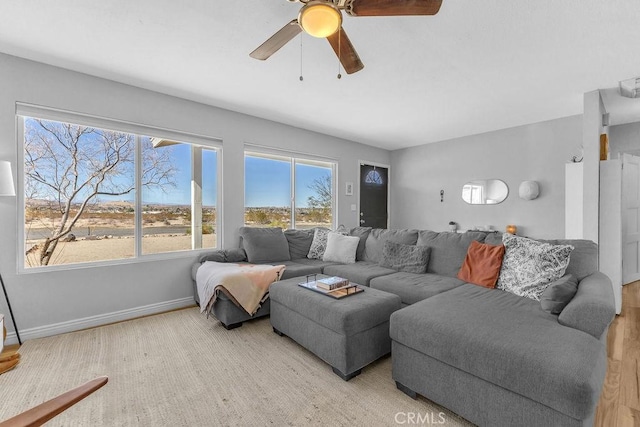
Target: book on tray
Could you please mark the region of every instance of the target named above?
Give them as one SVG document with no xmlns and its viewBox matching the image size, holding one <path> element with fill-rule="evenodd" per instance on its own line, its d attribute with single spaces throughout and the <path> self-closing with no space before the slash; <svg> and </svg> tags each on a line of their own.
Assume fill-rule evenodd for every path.
<svg viewBox="0 0 640 427">
<path fill-rule="evenodd" d="M 327 290 L 334 290 L 339 288 L 344 287 L 349 285 L 349 280 L 341 277 L 333 276 L 334 277 L 324 278 L 316 280 L 316 287 Z"/>
</svg>

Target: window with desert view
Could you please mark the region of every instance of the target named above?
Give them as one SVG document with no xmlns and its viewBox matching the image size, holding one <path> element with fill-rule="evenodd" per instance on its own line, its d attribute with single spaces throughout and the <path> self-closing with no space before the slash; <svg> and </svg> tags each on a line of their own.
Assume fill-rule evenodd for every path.
<svg viewBox="0 0 640 427">
<path fill-rule="evenodd" d="M 135 258 L 144 255 L 216 247 L 216 226 L 218 171 L 218 148 L 119 131 L 37 118 L 20 116 L 23 133 L 24 155 L 24 268 Z"/>
<path fill-rule="evenodd" d="M 335 163 L 300 158 L 247 152 L 245 156 L 245 225 L 250 226 L 306 229 L 320 226 L 329 228 L 333 227 L 334 205 L 333 177 L 335 168 Z"/>
</svg>

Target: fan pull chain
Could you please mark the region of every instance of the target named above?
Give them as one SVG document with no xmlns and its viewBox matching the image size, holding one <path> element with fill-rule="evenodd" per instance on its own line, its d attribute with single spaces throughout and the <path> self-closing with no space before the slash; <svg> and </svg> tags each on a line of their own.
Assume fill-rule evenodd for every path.
<svg viewBox="0 0 640 427">
<path fill-rule="evenodd" d="M 302 38 L 303 34 L 301 32 L 300 37 L 300 74 L 299 79 L 302 83 L 303 79 L 303 45 Z"/>
<path fill-rule="evenodd" d="M 341 74 L 341 33 L 342 28 L 341 27 L 337 30 L 339 31 L 338 36 L 338 70 L 337 79 L 341 79 L 342 75 Z"/>
</svg>

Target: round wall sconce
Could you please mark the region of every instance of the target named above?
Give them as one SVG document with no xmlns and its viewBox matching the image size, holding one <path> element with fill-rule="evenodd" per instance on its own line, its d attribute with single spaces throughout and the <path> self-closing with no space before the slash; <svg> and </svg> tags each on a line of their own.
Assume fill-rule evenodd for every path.
<svg viewBox="0 0 640 427">
<path fill-rule="evenodd" d="M 517 232 L 517 226 L 515 225 L 511 225 L 511 224 L 506 226 L 506 231 L 507 233 L 515 235 Z"/>
<path fill-rule="evenodd" d="M 519 197 L 525 200 L 531 200 L 536 199 L 539 195 L 539 184 L 535 181 L 523 181 L 519 187 Z"/>
</svg>

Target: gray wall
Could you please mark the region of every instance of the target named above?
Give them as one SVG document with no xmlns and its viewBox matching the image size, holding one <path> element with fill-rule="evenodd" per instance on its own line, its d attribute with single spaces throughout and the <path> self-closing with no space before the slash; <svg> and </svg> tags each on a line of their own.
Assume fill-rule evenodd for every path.
<svg viewBox="0 0 640 427">
<path fill-rule="evenodd" d="M 243 165 L 243 149 L 245 142 L 339 159 L 339 179 L 338 222 L 352 227 L 357 224 L 357 212 L 350 212 L 350 204 L 356 203 L 358 195 L 344 196 L 345 181 L 358 182 L 358 159 L 389 164 L 389 152 L 368 146 L 145 90 L 5 55 L 0 53 L 0 160 L 11 160 L 15 175 L 17 154 L 16 131 L 16 102 L 22 102 L 220 138 L 223 142 L 223 238 L 225 247 L 237 247 L 237 230 L 243 223 L 244 201 Z M 0 216 L 3 226 L 1 244 L 0 270 L 7 286 L 19 327 L 25 338 L 89 326 L 87 318 L 94 324 L 120 319 L 111 314 L 120 311 L 123 317 L 132 316 L 138 307 L 161 305 L 166 302 L 179 301 L 184 305 L 191 296 L 190 265 L 198 256 L 189 252 L 172 259 L 152 260 L 103 267 L 79 268 L 53 272 L 17 274 L 17 239 L 23 232 L 22 224 L 17 224 L 16 198 L 0 198 Z M 0 312 L 8 314 L 4 298 L 0 298 Z M 7 326 L 10 332 L 13 328 L 7 316 Z M 147 314 L 142 308 L 138 313 Z"/>
<path fill-rule="evenodd" d="M 506 224 L 517 224 L 519 234 L 540 238 L 564 238 L 564 166 L 582 142 L 582 115 L 565 118 L 415 147 L 391 152 L 391 215 L 393 228 L 424 228 L 438 231 L 447 230 L 449 221 L 456 221 L 464 230 L 480 226 L 490 225 L 497 230 L 504 231 Z M 502 204 L 479 206 L 466 204 L 461 198 L 461 187 L 468 181 L 489 178 L 502 179 L 509 186 L 509 195 Z M 536 200 L 526 201 L 518 197 L 518 185 L 525 180 L 536 180 L 540 185 L 540 195 Z M 445 191 L 444 202 L 440 202 L 440 189 Z"/>
<path fill-rule="evenodd" d="M 640 156 L 640 122 L 626 124 L 613 126 L 609 127 L 610 159 L 618 159 L 619 153 L 628 153 L 636 156 Z"/>
</svg>

